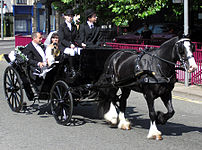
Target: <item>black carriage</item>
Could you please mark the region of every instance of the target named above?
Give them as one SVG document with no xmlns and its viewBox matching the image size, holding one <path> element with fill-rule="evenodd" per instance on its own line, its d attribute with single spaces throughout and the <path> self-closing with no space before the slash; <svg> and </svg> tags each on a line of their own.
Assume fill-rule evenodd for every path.
<svg viewBox="0 0 202 150">
<path fill-rule="evenodd" d="M 55 63 L 48 68 L 48 72 L 44 76 L 40 76 L 41 80 L 40 84 L 36 84 L 36 82 L 30 76 L 30 69 L 27 63 L 25 57 L 24 60 L 21 51 L 24 48 L 20 48 L 17 53 L 15 52 L 16 59 L 12 63 L 6 54 L 5 58 L 10 64 L 6 69 L 4 73 L 4 88 L 5 96 L 12 111 L 17 112 L 21 112 L 23 108 L 24 97 L 23 92 L 24 88 L 23 83 L 22 76 L 26 77 L 31 86 L 34 90 L 38 100 L 48 100 L 51 106 L 52 113 L 57 122 L 57 123 L 65 125 L 71 120 L 73 110 L 73 106 L 78 103 L 83 102 L 91 98 L 95 98 L 99 93 L 98 89 L 94 89 L 94 85 L 98 80 L 103 70 L 104 64 L 109 55 L 113 53 L 115 50 L 111 48 L 102 47 L 100 48 L 90 48 L 82 50 L 81 54 L 78 58 L 78 64 L 75 66 L 78 71 L 78 75 L 75 77 L 71 77 L 67 59 L 66 55 L 64 54 L 59 62 Z M 38 74 L 41 75 L 42 73 Z"/>
</svg>

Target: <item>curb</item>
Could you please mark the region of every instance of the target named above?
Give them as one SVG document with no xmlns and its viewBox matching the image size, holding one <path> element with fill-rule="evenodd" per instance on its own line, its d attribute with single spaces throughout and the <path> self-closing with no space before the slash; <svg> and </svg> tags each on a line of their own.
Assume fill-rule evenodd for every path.
<svg viewBox="0 0 202 150">
<path fill-rule="evenodd" d="M 15 37 L 4 37 L 2 40 L 0 37 L 0 41 L 10 41 L 15 40 Z"/>
<path fill-rule="evenodd" d="M 201 97 L 201 101 L 202 99 L 202 86 L 191 85 L 187 87 L 185 87 L 185 85 L 181 83 L 176 83 L 174 88 L 173 91 L 174 92 L 178 92 L 184 94 L 195 96 Z"/>
</svg>

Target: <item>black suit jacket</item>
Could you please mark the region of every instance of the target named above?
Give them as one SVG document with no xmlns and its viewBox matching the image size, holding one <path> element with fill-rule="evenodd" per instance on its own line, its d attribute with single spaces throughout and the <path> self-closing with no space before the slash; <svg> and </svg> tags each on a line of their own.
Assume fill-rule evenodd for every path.
<svg viewBox="0 0 202 150">
<path fill-rule="evenodd" d="M 29 64 L 35 67 L 37 67 L 38 62 L 43 62 L 43 58 L 41 56 L 35 48 L 33 44 L 32 43 L 31 41 L 25 48 L 23 51 L 23 53 L 27 56 L 29 60 L 28 61 Z M 43 47 L 42 49 L 44 50 Z"/>
<path fill-rule="evenodd" d="M 28 69 L 29 75 L 32 80 L 36 80 L 37 77 L 35 77 L 37 76 L 32 74 L 35 72 L 39 73 L 36 70 L 36 69 L 40 71 L 41 70 L 39 66 L 38 67 L 38 62 L 43 62 L 43 58 L 41 56 L 35 48 L 32 43 L 31 41 L 25 48 L 23 51 L 23 52 L 28 58 L 29 59 L 28 62 L 29 66 L 28 64 Z M 38 85 L 41 81 L 42 80 L 38 80 Z M 45 49 L 43 48 L 42 48 L 43 50 Z"/>
<path fill-rule="evenodd" d="M 64 21 L 64 23 L 60 25 L 58 33 L 59 35 L 59 49 L 62 51 L 64 51 L 65 48 L 70 47 L 71 44 L 77 45 L 76 40 L 78 35 L 76 26 L 73 23 L 72 26 L 71 32 L 67 26 L 67 25 Z"/>
<path fill-rule="evenodd" d="M 88 46 L 86 47 L 96 46 L 100 46 L 102 42 L 102 36 L 100 31 L 100 27 L 94 26 L 94 28 L 90 29 L 89 25 L 86 23 L 88 22 L 81 24 L 79 28 L 79 45 L 81 45 L 81 43 L 84 43 Z"/>
</svg>

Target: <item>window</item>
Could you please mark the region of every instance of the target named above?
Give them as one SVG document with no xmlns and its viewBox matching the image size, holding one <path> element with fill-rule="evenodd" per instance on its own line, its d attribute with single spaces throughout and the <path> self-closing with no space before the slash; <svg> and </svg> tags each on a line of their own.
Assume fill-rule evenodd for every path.
<svg viewBox="0 0 202 150">
<path fill-rule="evenodd" d="M 16 3 L 19 4 L 27 4 L 27 0 L 17 0 Z"/>
<path fill-rule="evenodd" d="M 26 20 L 16 20 L 15 23 L 16 24 L 15 27 L 16 32 L 26 32 L 27 30 L 27 24 Z"/>
</svg>

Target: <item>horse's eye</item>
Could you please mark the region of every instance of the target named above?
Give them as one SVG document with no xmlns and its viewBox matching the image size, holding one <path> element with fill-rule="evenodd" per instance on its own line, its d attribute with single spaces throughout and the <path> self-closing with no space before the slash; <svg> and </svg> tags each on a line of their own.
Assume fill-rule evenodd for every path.
<svg viewBox="0 0 202 150">
<path fill-rule="evenodd" d="M 192 52 L 195 52 L 195 44 L 193 43 L 191 43 L 191 46 Z"/>
<path fill-rule="evenodd" d="M 181 42 L 179 45 L 179 53 L 183 53 L 184 52 L 184 48 L 185 48 L 183 44 Z"/>
</svg>

